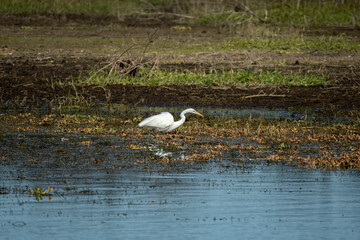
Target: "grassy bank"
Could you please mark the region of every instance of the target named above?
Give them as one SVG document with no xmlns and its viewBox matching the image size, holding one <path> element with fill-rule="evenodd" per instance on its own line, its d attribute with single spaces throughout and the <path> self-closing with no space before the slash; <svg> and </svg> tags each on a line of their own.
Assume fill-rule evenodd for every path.
<svg viewBox="0 0 360 240">
<path fill-rule="evenodd" d="M 95 0 L 83 0 L 79 1 L 71 0 L 59 0 L 55 1 L 35 0 L 4 0 L 0 2 L 0 14 L 59 14 L 112 15 L 153 15 L 166 14 L 179 19 L 179 22 L 191 24 L 208 24 L 215 25 L 222 24 L 234 26 L 249 22 L 262 23 L 280 24 L 296 26 L 359 26 L 359 21 L 360 3 L 356 0 L 339 1 L 327 0 L 322 1 L 298 0 L 272 1 L 268 0 L 252 1 L 247 1 L 246 4 L 226 0 L 206 1 L 189 0 L 185 1 L 155 0 L 144 1 L 138 0 L 134 1 L 126 0 L 122 1 L 112 0 L 103 1 Z"/>
</svg>

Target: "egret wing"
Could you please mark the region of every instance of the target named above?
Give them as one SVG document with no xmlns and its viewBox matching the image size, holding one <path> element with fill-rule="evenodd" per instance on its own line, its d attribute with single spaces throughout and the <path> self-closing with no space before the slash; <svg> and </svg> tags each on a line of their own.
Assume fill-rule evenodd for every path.
<svg viewBox="0 0 360 240">
<path fill-rule="evenodd" d="M 172 115 L 168 112 L 162 112 L 162 113 L 150 117 L 145 119 L 141 122 L 139 124 L 140 127 L 145 127 L 161 131 L 167 130 L 169 126 L 170 126 L 174 123 L 174 119 Z"/>
</svg>

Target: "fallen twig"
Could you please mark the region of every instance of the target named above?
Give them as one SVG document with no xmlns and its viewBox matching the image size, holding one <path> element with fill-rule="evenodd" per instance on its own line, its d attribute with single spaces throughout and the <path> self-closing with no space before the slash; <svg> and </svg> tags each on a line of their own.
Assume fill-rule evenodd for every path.
<svg viewBox="0 0 360 240">
<path fill-rule="evenodd" d="M 283 95 L 273 94 L 258 94 L 254 95 L 251 95 L 243 97 L 241 98 L 246 99 L 250 98 L 263 97 L 285 97 L 288 95 L 281 94 Z"/>
<path fill-rule="evenodd" d="M 265 23 L 267 22 L 267 20 L 260 17 L 255 13 L 247 6 L 244 4 L 240 2 L 237 3 L 240 4 L 245 10 L 247 12 L 251 15 L 255 17 L 262 22 Z"/>
</svg>

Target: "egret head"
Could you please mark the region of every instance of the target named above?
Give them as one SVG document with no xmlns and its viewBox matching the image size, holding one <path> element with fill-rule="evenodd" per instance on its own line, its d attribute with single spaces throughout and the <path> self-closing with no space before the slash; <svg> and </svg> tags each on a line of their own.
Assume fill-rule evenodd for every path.
<svg viewBox="0 0 360 240">
<path fill-rule="evenodd" d="M 191 113 L 196 114 L 202 117 L 204 117 L 204 116 L 192 108 L 188 108 L 190 109 L 187 109 L 183 112 L 186 113 Z"/>
</svg>

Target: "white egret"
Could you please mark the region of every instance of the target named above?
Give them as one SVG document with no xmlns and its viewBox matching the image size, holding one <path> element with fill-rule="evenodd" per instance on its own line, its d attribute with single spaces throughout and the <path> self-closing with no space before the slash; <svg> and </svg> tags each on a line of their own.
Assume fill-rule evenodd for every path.
<svg viewBox="0 0 360 240">
<path fill-rule="evenodd" d="M 157 115 L 155 115 L 145 119 L 139 123 L 139 127 L 144 127 L 160 131 L 164 131 L 168 132 L 173 130 L 177 128 L 184 123 L 186 118 L 185 114 L 189 113 L 196 114 L 203 117 L 204 116 L 191 108 L 184 110 L 180 115 L 181 119 L 175 122 L 173 115 L 168 112 L 163 112 Z"/>
</svg>

